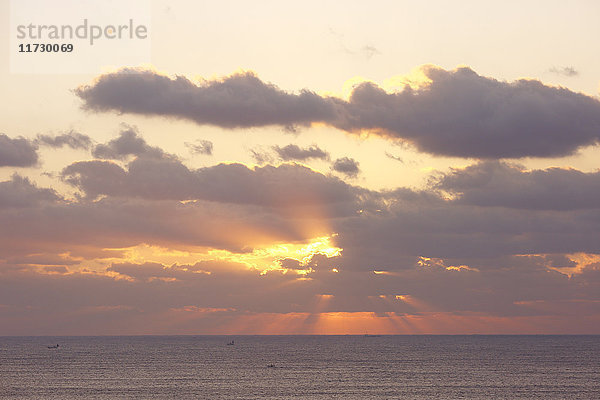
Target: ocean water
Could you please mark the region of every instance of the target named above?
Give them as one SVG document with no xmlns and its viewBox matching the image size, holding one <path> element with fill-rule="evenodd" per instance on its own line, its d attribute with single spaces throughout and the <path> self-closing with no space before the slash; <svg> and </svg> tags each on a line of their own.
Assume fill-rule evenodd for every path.
<svg viewBox="0 0 600 400">
<path fill-rule="evenodd" d="M 0 399 L 349 399 L 600 399 L 600 336 L 476 336 L 160 336 L 120 337 L 0 337 Z M 48 349 L 55 344 L 61 345 L 58 349 Z M 235 345 L 226 345 L 232 339 Z"/>
</svg>

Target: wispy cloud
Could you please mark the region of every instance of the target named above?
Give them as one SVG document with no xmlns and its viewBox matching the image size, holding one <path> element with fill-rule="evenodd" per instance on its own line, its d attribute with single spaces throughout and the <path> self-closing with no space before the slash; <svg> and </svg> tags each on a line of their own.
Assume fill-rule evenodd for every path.
<svg viewBox="0 0 600 400">
<path fill-rule="evenodd" d="M 92 139 L 88 136 L 75 131 L 70 131 L 70 132 L 54 136 L 50 135 L 45 135 L 41 134 L 37 136 L 36 143 L 41 144 L 39 145 L 55 148 L 59 148 L 65 146 L 69 147 L 73 149 L 83 149 L 88 150 L 92 145 Z"/>
<path fill-rule="evenodd" d="M 574 67 L 570 66 L 565 66 L 567 67 L 550 67 L 549 72 L 559 75 L 562 75 L 568 77 L 574 77 L 579 75 L 579 71 L 577 71 Z"/>
<path fill-rule="evenodd" d="M 213 143 L 208 140 L 197 140 L 194 142 L 185 142 L 185 146 L 189 148 L 191 153 L 193 154 L 212 155 L 213 149 Z"/>
</svg>

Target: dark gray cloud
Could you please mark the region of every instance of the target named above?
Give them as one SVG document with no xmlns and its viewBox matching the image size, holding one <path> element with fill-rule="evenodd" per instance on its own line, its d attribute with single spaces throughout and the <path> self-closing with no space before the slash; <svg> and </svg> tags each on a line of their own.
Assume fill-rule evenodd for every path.
<svg viewBox="0 0 600 400">
<path fill-rule="evenodd" d="M 70 131 L 70 132 L 63 134 L 55 136 L 47 135 L 38 135 L 36 141 L 38 144 L 55 148 L 59 148 L 65 146 L 67 146 L 73 149 L 89 149 L 92 145 L 92 141 L 90 137 L 86 135 L 74 131 Z"/>
<path fill-rule="evenodd" d="M 598 253 L 598 245 L 594 235 L 599 233 L 598 219 L 600 215 L 598 210 L 577 210 L 565 212 L 551 211 L 540 211 L 461 205 L 450 202 L 395 201 L 391 198 L 387 198 L 388 207 L 381 205 L 379 209 L 365 210 L 358 216 L 332 220 L 333 231 L 340 233 L 335 240 L 337 246 L 343 248 L 342 263 L 348 269 L 383 269 L 406 268 L 401 259 L 408 257 L 460 258 L 465 259 L 489 258 L 519 254 L 545 254 Z"/>
<path fill-rule="evenodd" d="M 556 74 L 565 76 L 570 77 L 578 76 L 580 74 L 579 73 L 574 67 L 570 66 L 565 66 L 567 67 L 553 67 L 549 69 L 549 72 Z"/>
<path fill-rule="evenodd" d="M 116 111 L 190 119 L 200 124 L 209 124 L 228 128 L 273 125 L 308 125 L 315 122 L 322 122 L 349 132 L 359 133 L 365 130 L 381 135 L 410 142 L 419 150 L 437 155 L 480 158 L 484 159 L 563 156 L 573 153 L 582 147 L 597 144 L 600 137 L 600 102 L 595 98 L 566 89 L 547 86 L 536 80 L 520 80 L 510 83 L 482 76 L 465 67 L 450 71 L 426 65 L 421 70 L 431 82 L 417 89 L 406 87 L 401 92 L 389 93 L 372 83 L 363 83 L 355 87 L 348 101 L 330 97 L 323 97 L 307 91 L 296 94 L 286 93 L 251 74 L 240 74 L 198 85 L 182 77 L 171 78 L 148 71 L 126 70 L 101 76 L 91 85 L 78 88 L 75 93 L 84 100 L 84 107 L 94 111 Z"/>
<path fill-rule="evenodd" d="M 480 163 L 461 169 L 455 169 L 439 178 L 434 184 L 437 188 L 444 190 L 458 197 L 456 201 L 460 203 L 482 206 L 497 206 L 536 210 L 569 210 L 591 208 L 600 208 L 600 172 L 586 173 L 574 169 L 554 168 L 528 171 L 517 165 L 493 161 Z"/>
<path fill-rule="evenodd" d="M 125 127 L 120 133 L 118 137 L 105 144 L 99 144 L 94 147 L 92 151 L 92 155 L 97 158 L 105 159 L 122 160 L 126 159 L 129 156 L 148 156 L 161 157 L 165 155 L 165 154 L 160 148 L 149 146 L 143 138 L 138 133 L 136 128 L 132 127 Z"/>
<path fill-rule="evenodd" d="M 287 213 L 277 213 L 270 209 L 253 205 L 211 202 L 199 200 L 183 204 L 178 201 L 150 200 L 135 198 L 114 197 L 90 201 L 83 199 L 70 202 L 49 199 L 27 206 L 15 206 L 8 201 L 16 199 L 23 188 L 13 188 L 18 193 L 7 196 L 3 194 L 2 201 L 8 203 L 0 207 L 0 252 L 3 258 L 45 253 L 54 254 L 68 254 L 90 258 L 123 257 L 122 252 L 105 250 L 148 244 L 170 248 L 206 247 L 241 252 L 250 251 L 255 247 L 268 246 L 276 240 L 291 242 L 305 240 L 313 235 L 326 234 L 323 227 L 315 226 L 312 231 L 300 229 L 296 220 Z M 10 184 L 2 189 L 11 189 Z M 300 213 L 297 218 L 304 217 Z"/>
<path fill-rule="evenodd" d="M 187 142 L 186 141 L 185 146 L 189 148 L 191 153 L 195 154 L 212 155 L 213 149 L 213 144 L 211 141 L 207 140 L 197 140 L 197 141 L 193 143 Z"/>
<path fill-rule="evenodd" d="M 17 167 L 31 167 L 36 165 L 38 161 L 37 145 L 29 140 L 21 137 L 13 139 L 4 134 L 0 134 L 0 167 L 8 166 Z"/>
<path fill-rule="evenodd" d="M 39 188 L 35 185 L 27 178 L 15 174 L 9 181 L 0 182 L 0 208 L 19 207 L 30 207 L 44 203 L 51 203 L 59 200 L 60 198 L 53 189 Z"/>
<path fill-rule="evenodd" d="M 406 88 L 398 93 L 388 93 L 372 83 L 364 83 L 356 87 L 352 93 L 345 116 L 333 124 L 348 131 L 358 131 L 362 129 L 383 130 L 384 135 L 411 141 L 419 150 L 438 155 L 485 158 L 516 158 L 528 156 L 549 157 L 571 154 L 581 147 L 597 144 L 600 134 L 600 102 L 594 98 L 565 89 L 546 86 L 535 80 L 520 80 L 508 83 L 481 76 L 465 67 L 450 71 L 428 66 L 422 70 L 432 82 L 421 89 Z"/>
<path fill-rule="evenodd" d="M 350 177 L 356 177 L 360 171 L 359 167 L 359 163 L 355 160 L 347 157 L 342 157 L 344 158 L 339 158 L 334 161 L 332 165 L 332 169 L 336 171 L 346 175 Z"/>
<path fill-rule="evenodd" d="M 242 73 L 233 75 L 220 80 L 208 81 L 198 85 L 181 76 L 171 78 L 149 71 L 126 69 L 118 72 L 100 76 L 93 85 L 77 88 L 75 93 L 84 100 L 87 109 L 95 111 L 114 111 L 154 115 L 173 116 L 192 120 L 200 124 L 209 124 L 229 128 L 275 125 L 306 125 L 316 121 L 330 120 L 334 111 L 331 102 L 309 91 L 302 91 L 298 94 L 286 93 L 275 86 L 263 82 L 251 73 Z"/>
<path fill-rule="evenodd" d="M 546 254 L 599 253 L 599 248 L 594 238 L 600 227 L 597 222 L 600 217 L 600 208 L 592 205 L 593 200 L 586 204 L 587 208 L 578 207 L 555 207 L 551 200 L 539 199 L 539 207 L 524 208 L 521 203 L 518 208 L 505 206 L 497 207 L 497 203 L 474 205 L 460 199 L 448 200 L 432 191 L 417 192 L 406 188 L 400 188 L 389 192 L 369 193 L 368 198 L 361 197 L 359 214 L 330 221 L 334 231 L 340 234 L 335 239 L 336 245 L 344 249 L 340 264 L 349 269 L 382 269 L 405 268 L 410 265 L 405 257 L 434 257 L 446 259 L 464 258 L 461 263 L 471 265 L 477 259 L 498 257 L 517 254 Z M 528 189 L 514 186 L 517 192 Z M 491 187 L 492 193 L 501 192 Z"/>
<path fill-rule="evenodd" d="M 241 164 L 220 164 L 210 167 L 191 170 L 175 159 L 167 158 L 137 158 L 129 164 L 127 170 L 113 163 L 100 160 L 77 162 L 65 168 L 62 172 L 63 178 L 69 183 L 79 188 L 89 197 L 94 198 L 100 195 L 139 197 L 150 199 L 194 200 L 199 199 L 220 202 L 258 205 L 281 208 L 289 208 L 316 205 L 333 205 L 337 203 L 352 204 L 358 191 L 335 177 L 327 177 L 302 166 L 285 164 L 276 167 L 270 166 L 258 167 L 251 169 Z"/>
<path fill-rule="evenodd" d="M 69 183 L 81 189 L 89 197 L 94 198 L 102 194 L 120 195 L 124 190 L 123 186 L 126 179 L 126 172 L 118 165 L 112 162 L 106 161 L 95 160 L 91 161 L 76 162 L 63 169 L 61 176 Z"/>
<path fill-rule="evenodd" d="M 277 153 L 279 157 L 285 161 L 295 160 L 296 161 L 304 161 L 310 159 L 321 159 L 325 160 L 329 158 L 329 153 L 323 150 L 316 145 L 313 145 L 306 148 L 301 148 L 294 144 L 290 144 L 283 147 L 277 146 L 273 146 L 273 150 Z"/>
</svg>

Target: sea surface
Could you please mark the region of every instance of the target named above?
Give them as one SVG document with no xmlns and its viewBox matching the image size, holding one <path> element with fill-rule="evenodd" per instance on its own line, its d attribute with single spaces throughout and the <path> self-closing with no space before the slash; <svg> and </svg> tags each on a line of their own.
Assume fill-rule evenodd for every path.
<svg viewBox="0 0 600 400">
<path fill-rule="evenodd" d="M 600 336 L 474 336 L 140 336 L 110 337 L 0 337 L 0 399 L 341 399 L 600 399 Z M 58 343 L 57 349 L 47 348 Z"/>
</svg>

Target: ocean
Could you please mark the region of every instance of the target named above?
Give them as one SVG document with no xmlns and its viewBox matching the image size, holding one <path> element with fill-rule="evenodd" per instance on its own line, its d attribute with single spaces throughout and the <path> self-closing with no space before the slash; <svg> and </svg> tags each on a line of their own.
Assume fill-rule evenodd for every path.
<svg viewBox="0 0 600 400">
<path fill-rule="evenodd" d="M 349 399 L 600 399 L 600 336 L 385 336 L 152 336 L 88 337 L 0 337 L 0 399 Z M 47 348 L 58 343 L 58 348 Z"/>
</svg>

